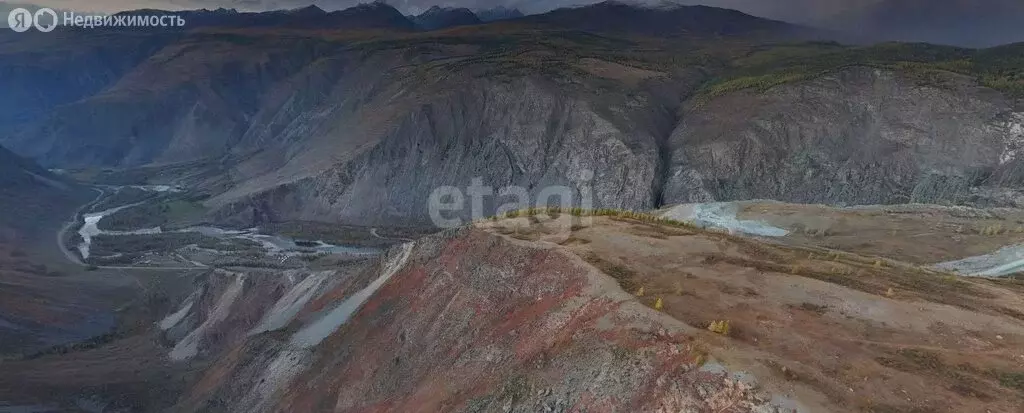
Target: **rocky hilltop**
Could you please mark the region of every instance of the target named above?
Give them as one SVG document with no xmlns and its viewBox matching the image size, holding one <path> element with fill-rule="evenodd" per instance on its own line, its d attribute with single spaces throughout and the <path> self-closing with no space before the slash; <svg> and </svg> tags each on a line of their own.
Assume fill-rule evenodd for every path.
<svg viewBox="0 0 1024 413">
<path fill-rule="evenodd" d="M 466 230 L 428 238 L 396 248 L 377 262 L 345 278 L 315 273 L 296 285 L 265 313 L 263 322 L 253 327 L 243 349 L 213 364 L 175 409 L 194 411 L 221 405 L 232 411 L 315 411 L 329 405 L 333 411 L 551 411 L 618 406 L 615 410 L 668 408 L 681 409 L 737 403 L 745 411 L 773 411 L 767 398 L 713 370 L 700 368 L 704 356 L 687 333 L 691 328 L 642 306 L 582 260 L 554 250 L 521 245 L 475 230 Z M 206 319 L 196 332 L 208 327 L 222 337 L 232 323 L 245 319 L 236 309 L 253 308 L 261 281 L 238 275 L 234 282 L 195 299 L 197 311 L 182 308 L 192 325 Z M 205 314 L 199 300 L 216 300 L 216 305 Z M 199 353 L 216 354 L 218 350 L 201 344 Z M 187 336 L 173 350 L 191 345 Z M 221 311 L 233 313 L 227 318 L 213 318 Z M 223 298 L 240 290 L 245 291 L 239 298 Z"/>
</svg>

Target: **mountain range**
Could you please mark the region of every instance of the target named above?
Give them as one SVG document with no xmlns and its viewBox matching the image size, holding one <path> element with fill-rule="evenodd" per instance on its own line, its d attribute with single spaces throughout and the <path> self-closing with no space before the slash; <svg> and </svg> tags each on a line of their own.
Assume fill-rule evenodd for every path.
<svg viewBox="0 0 1024 413">
<path fill-rule="evenodd" d="M 678 4 L 704 5 L 738 10 L 756 16 L 820 28 L 847 32 L 851 35 L 843 39 L 870 42 L 891 40 L 926 42 L 971 47 L 986 47 L 1024 41 L 1024 33 L 1017 22 L 1024 18 L 1024 6 L 1014 0 L 987 0 L 975 1 L 953 0 L 928 1 L 912 0 L 862 0 L 850 1 L 774 0 L 770 1 L 728 0 L 678 1 L 653 0 L 645 3 L 663 7 Z M 311 6 L 331 12 L 353 7 L 357 2 L 348 0 L 311 2 L 304 0 L 275 1 L 245 0 L 216 1 L 206 0 L 183 1 L 182 0 L 139 2 L 140 8 L 178 10 L 183 9 L 222 9 L 255 12 L 301 9 Z M 574 7 L 579 4 L 528 0 L 494 3 L 468 0 L 463 2 L 447 2 L 445 9 L 472 9 L 479 19 L 484 22 L 522 17 L 524 11 L 530 14 L 542 14 L 561 7 Z M 393 3 L 394 7 L 411 16 L 427 13 L 434 5 L 428 2 L 406 0 Z M 126 5 L 102 6 L 95 2 L 82 6 L 71 0 L 66 0 L 52 6 L 83 11 L 100 10 L 122 10 Z M 0 12 L 13 8 L 17 3 L 0 3 Z M 468 24 L 473 22 L 463 13 L 459 24 Z M 206 19 L 200 17 L 198 25 L 205 25 Z M 31 9 L 38 6 L 24 5 Z"/>
<path fill-rule="evenodd" d="M 412 16 L 411 19 L 419 28 L 426 30 L 433 30 L 451 27 L 480 24 L 482 20 L 470 10 L 465 8 L 443 8 L 435 6 L 417 16 Z"/>
<path fill-rule="evenodd" d="M 233 9 L 222 9 L 174 12 L 170 14 L 181 16 L 187 23 L 183 30 L 201 27 L 220 27 L 257 28 L 261 27 L 278 28 L 353 30 L 379 29 L 412 31 L 417 27 L 409 20 L 395 9 L 381 2 L 373 2 L 342 10 L 328 12 L 316 6 L 309 6 L 295 9 L 266 12 L 239 12 Z M 119 13 L 123 15 L 144 15 L 158 13 L 154 10 L 137 10 Z"/>
<path fill-rule="evenodd" d="M 815 41 L 829 33 L 705 6 L 640 7 L 609 2 L 440 33 L 422 32 L 396 10 L 380 2 L 331 13 L 315 8 L 273 13 L 187 12 L 209 29 L 187 32 L 87 32 L 25 37 L 3 43 L 4 116 L 1 143 L 52 168 L 121 167 L 190 162 L 229 172 L 196 184 L 208 191 L 207 205 L 219 219 L 251 223 L 254 218 L 421 224 L 427 219 L 424 206 L 433 188 L 484 178 L 492 187 L 578 185 L 587 170 L 595 173 L 595 204 L 604 207 L 643 209 L 676 202 L 763 198 L 839 204 L 924 200 L 1013 204 L 1002 189 L 1019 181 L 1016 94 L 1019 90 L 1018 45 L 981 51 L 924 45 L 843 46 Z M 904 101 L 916 101 L 917 112 L 901 111 Z M 279 36 L 280 30 L 300 30 L 296 36 Z M 73 53 L 61 50 L 74 37 Z M 794 45 L 773 48 L 777 41 Z"/>
<path fill-rule="evenodd" d="M 543 11 L 539 0 L 483 11 L 485 3 L 422 7 L 324 2 L 268 12 L 256 0 L 232 2 L 233 8 L 172 11 L 188 22 L 185 28 L 61 28 L 50 33 L 0 33 L 0 411 L 235 412 L 730 412 L 1012 412 L 1024 403 L 1022 283 L 1024 218 L 1024 42 L 982 49 L 900 42 L 872 43 L 867 35 L 771 19 L 721 7 L 607 2 Z M 885 14 L 851 12 L 895 3 L 824 4 L 807 15 L 846 13 L 842 21 L 876 20 Z M 165 12 L 142 8 L 121 13 L 143 15 Z"/>
</svg>

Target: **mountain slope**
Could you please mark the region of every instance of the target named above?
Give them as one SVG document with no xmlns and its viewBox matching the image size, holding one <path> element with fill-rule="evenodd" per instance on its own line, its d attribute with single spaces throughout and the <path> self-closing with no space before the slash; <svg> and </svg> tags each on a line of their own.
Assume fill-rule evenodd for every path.
<svg viewBox="0 0 1024 413">
<path fill-rule="evenodd" d="M 485 184 L 497 188 L 513 185 L 529 188 L 532 196 L 543 188 L 560 185 L 576 188 L 592 185 L 595 205 L 634 209 L 650 207 L 656 201 L 651 185 L 657 173 L 657 131 L 631 131 L 621 125 L 644 122 L 654 129 L 661 120 L 648 118 L 641 110 L 622 114 L 623 118 L 609 119 L 589 105 L 600 103 L 590 99 L 566 97 L 541 82 L 521 80 L 505 85 L 476 80 L 459 86 L 442 84 L 449 92 L 431 96 L 425 91 L 411 96 L 399 95 L 382 107 L 403 99 L 424 102 L 419 108 L 392 107 L 391 127 L 378 135 L 372 145 L 320 173 L 243 198 L 238 197 L 254 190 L 245 184 L 209 202 L 224 207 L 222 212 L 245 219 L 251 214 L 270 216 L 276 219 L 322 219 L 332 216 L 345 220 L 361 218 L 364 222 L 424 224 L 428 218 L 426 206 L 433 189 L 445 185 L 468 185 L 471 177 L 480 178 Z M 493 197 L 484 201 L 484 211 L 492 211 L 505 201 Z M 284 167 L 308 165 L 301 156 Z M 269 182 L 258 177 L 250 183 L 265 185 Z M 464 130 L 466 123 L 476 126 Z M 548 142 L 561 142 L 554 147 Z"/>
<path fill-rule="evenodd" d="M 848 69 L 816 79 L 776 87 L 762 93 L 743 91 L 727 94 L 686 112 L 682 123 L 671 136 L 672 162 L 665 189 L 665 203 L 700 202 L 743 199 L 773 199 L 805 203 L 848 204 L 933 203 L 987 203 L 991 195 L 984 188 L 1016 188 L 1024 182 L 1024 165 L 1017 154 L 1024 144 L 1024 112 L 1015 110 L 1013 102 L 976 86 L 971 78 L 941 73 L 945 88 L 923 86 L 899 73 L 863 67 Z"/>
<path fill-rule="evenodd" d="M 155 161 L 188 160 L 199 154 L 223 154 L 249 126 L 246 119 L 258 110 L 259 98 L 268 92 L 275 82 L 299 71 L 314 59 L 322 42 L 315 40 L 296 42 L 271 36 L 260 37 L 260 41 L 244 44 L 246 38 L 196 34 L 155 54 L 101 93 L 55 108 L 45 119 L 25 127 L 8 141 L 22 154 L 50 164 L 59 159 L 63 165 L 104 165 L 141 164 Z M 63 140 L 60 136 L 80 136 L 79 140 Z M 158 131 L 151 127 L 157 124 L 168 126 Z M 39 140 L 39 136 L 56 137 L 57 141 L 46 138 Z"/>
<path fill-rule="evenodd" d="M 77 266 L 69 265 L 57 250 L 57 230 L 79 205 L 86 203 L 95 194 L 64 178 L 56 175 L 0 147 L 0 252 L 0 357 L 18 356 L 108 333 L 114 323 L 114 315 L 103 309 L 108 305 L 101 302 L 113 288 L 95 288 L 80 281 L 64 279 L 78 271 Z"/>
<path fill-rule="evenodd" d="M 16 33 L 8 31 L 0 32 L 0 87 L 5 91 L 0 97 L 0 141 L 6 141 L 20 128 L 42 120 L 58 107 L 92 96 L 115 83 L 143 61 L 179 37 L 173 33 L 138 33 L 129 32 L 115 33 L 96 31 L 86 36 L 71 32 L 59 30 L 51 33 Z"/>
<path fill-rule="evenodd" d="M 228 321 L 208 325 L 224 336 L 237 337 L 246 344 L 229 344 L 230 357 L 220 358 L 182 399 L 176 410 L 204 410 L 220 404 L 230 411 L 314 411 L 326 406 L 335 411 L 366 409 L 397 412 L 419 409 L 453 411 L 530 411 L 593 407 L 614 411 L 645 410 L 661 405 L 682 407 L 712 405 L 717 394 L 743 406 L 735 411 L 774 411 L 767 397 L 747 388 L 735 391 L 720 373 L 700 369 L 701 354 L 692 337 L 693 329 L 640 305 L 608 278 L 577 258 L 553 249 L 519 243 L 469 229 L 431 237 L 393 249 L 375 264 L 342 280 L 317 276 L 293 288 L 311 292 L 298 301 L 285 297 L 265 317 L 277 324 L 256 326 L 252 341 L 227 331 L 244 331 L 251 326 L 233 324 L 246 318 L 234 313 Z M 259 294 L 250 277 L 244 283 L 247 298 Z M 252 310 L 254 301 L 244 304 L 224 309 L 229 312 Z M 220 353 L 217 348 L 201 347 L 199 358 Z M 215 299 L 224 289 L 216 286 L 203 301 Z M 193 323 L 206 319 L 201 312 L 188 312 Z"/>
<path fill-rule="evenodd" d="M 52 241 L 50 233 L 39 233 L 35 230 L 55 221 L 59 222 L 65 220 L 79 200 L 87 199 L 86 191 L 74 183 L 62 177 L 57 176 L 42 168 L 31 161 L 20 157 L 0 146 L 0 212 L 0 228 L 3 234 L 2 239 L 9 241 L 28 237 Z"/>
<path fill-rule="evenodd" d="M 172 411 L 376 411 L 529 412 L 583 408 L 611 411 L 854 412 L 869 410 L 955 412 L 964 411 L 1011 411 L 1023 399 L 1012 379 L 1020 374 L 1017 349 L 1024 338 L 1018 283 L 1011 280 L 949 279 L 948 275 L 901 260 L 919 255 L 965 254 L 950 245 L 992 244 L 987 235 L 971 234 L 956 240 L 949 236 L 963 229 L 1017 220 L 1021 211 L 975 210 L 927 207 L 847 209 L 764 202 L 739 206 L 745 219 L 768 219 L 789 229 L 820 219 L 832 220 L 837 229 L 864 227 L 872 231 L 855 240 L 845 231 L 819 235 L 796 231 L 768 242 L 633 213 L 602 212 L 606 216 L 534 215 L 492 220 L 396 246 L 379 258 L 313 271 L 222 270 L 207 277 L 171 310 L 156 331 L 168 344 L 164 356 L 175 365 L 203 366 L 203 374 L 189 382 Z M 884 260 L 869 253 L 877 248 L 869 241 L 895 227 L 906 232 L 885 240 L 910 249 L 888 247 Z M 823 246 L 836 241 L 853 251 L 837 251 Z"/>
<path fill-rule="evenodd" d="M 443 8 L 434 6 L 411 20 L 420 28 L 426 30 L 433 30 L 450 27 L 480 24 L 482 20 L 478 16 L 468 9 L 464 8 Z"/>
<path fill-rule="evenodd" d="M 282 28 L 312 30 L 364 30 L 368 29 L 410 31 L 415 29 L 414 25 L 393 7 L 383 2 L 377 1 L 370 3 L 363 3 L 345 9 L 328 12 L 314 5 L 294 9 L 259 12 L 241 12 L 231 9 L 173 11 L 137 10 L 122 12 L 117 15 L 148 15 L 157 14 L 179 16 L 188 23 L 180 30 L 189 30 L 202 27 L 259 28 Z"/>
<path fill-rule="evenodd" d="M 512 19 L 523 17 L 524 15 L 521 11 L 515 8 L 507 8 L 503 6 L 499 6 L 494 8 L 478 10 L 475 13 L 482 22 L 489 22 Z"/>
<path fill-rule="evenodd" d="M 947 72 L 931 73 L 936 78 L 924 83 L 912 73 L 864 65 L 784 84 L 765 90 L 743 89 L 704 101 L 703 94 L 686 103 L 676 120 L 648 89 L 639 89 L 640 97 L 613 99 L 615 91 L 603 91 L 599 98 L 542 82 L 515 80 L 509 87 L 480 81 L 458 85 L 442 83 L 443 93 L 415 97 L 424 106 L 395 112 L 393 127 L 368 151 L 320 173 L 274 188 L 244 185 L 210 200 L 228 217 L 246 221 L 256 216 L 282 220 L 315 219 L 367 220 L 380 224 L 426 220 L 428 199 L 432 189 L 448 185 L 468 185 L 473 177 L 497 188 L 509 185 L 524 186 L 534 201 L 542 188 L 564 185 L 574 189 L 590 186 L 595 206 L 634 209 L 652 208 L 667 203 L 766 198 L 800 202 L 846 204 L 941 202 L 1013 206 L 1024 205 L 1017 187 L 1024 182 L 1018 149 L 1024 141 L 1021 113 L 1011 98 L 977 84 L 976 79 Z M 484 216 L 493 212 L 501 199 L 484 198 Z M 404 95 L 379 107 L 400 108 Z M 595 172 L 592 180 L 583 179 L 587 171 Z M 649 85 L 665 85 L 654 77 Z"/>
<path fill-rule="evenodd" d="M 790 26 L 714 8 L 651 9 L 604 3 L 590 7 L 560 11 L 545 16 L 675 16 L 695 11 L 755 22 L 737 33 L 719 20 L 659 20 L 689 37 L 656 38 L 559 28 L 526 19 L 427 33 L 326 31 L 283 37 L 278 29 L 206 30 L 182 34 L 97 94 L 60 106 L 9 136 L 4 142 L 47 165 L 66 167 L 114 166 L 132 167 L 150 164 L 204 165 L 186 184 L 206 193 L 210 218 L 245 226 L 270 221 L 308 220 L 379 225 L 420 225 L 432 223 L 428 203 L 438 187 L 468 188 L 476 178 L 491 188 L 521 187 L 532 204 L 549 188 L 567 187 L 578 204 L 586 192 L 594 207 L 649 209 L 676 202 L 773 197 L 781 200 L 841 204 L 919 201 L 1020 206 L 1018 96 L 1024 96 L 1017 46 L 977 50 L 910 44 L 847 47 L 831 43 L 765 44 L 758 30 Z M 513 199 L 490 195 L 477 212 L 485 217 Z M 470 219 L 468 207 L 455 214 Z M 560 24 L 583 21 L 566 18 Z"/>
<path fill-rule="evenodd" d="M 783 22 L 756 17 L 734 10 L 703 6 L 687 6 L 671 4 L 656 7 L 638 6 L 610 0 L 591 5 L 572 8 L 563 8 L 542 14 L 528 16 L 517 21 L 568 28 L 593 32 L 665 37 L 680 36 L 734 36 L 756 34 L 766 39 L 771 37 L 782 38 L 811 37 L 817 36 L 813 30 Z"/>
</svg>

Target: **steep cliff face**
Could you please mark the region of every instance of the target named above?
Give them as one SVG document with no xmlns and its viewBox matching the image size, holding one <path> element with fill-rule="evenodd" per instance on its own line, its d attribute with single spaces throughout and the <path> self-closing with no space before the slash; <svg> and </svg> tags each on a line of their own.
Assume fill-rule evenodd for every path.
<svg viewBox="0 0 1024 413">
<path fill-rule="evenodd" d="M 399 112 L 372 148 L 323 173 L 260 192 L 254 197 L 220 197 L 222 217 L 246 218 L 254 212 L 277 219 L 362 220 L 373 224 L 425 222 L 430 193 L 438 187 L 453 185 L 465 191 L 474 177 L 495 188 L 515 185 L 527 188 L 533 206 L 541 189 L 559 185 L 591 192 L 594 207 L 645 209 L 665 204 L 766 198 L 796 202 L 838 204 L 942 203 L 1019 206 L 1022 197 L 1014 190 L 1024 178 L 1019 151 L 1024 143 L 1024 113 L 1014 110 L 1014 102 L 966 77 L 945 72 L 939 82 L 922 83 L 904 73 L 857 66 L 811 80 L 778 86 L 764 92 L 740 91 L 683 109 L 673 133 L 660 132 L 676 121 L 647 95 L 599 99 L 526 78 L 506 84 L 478 81 L 454 87 Z M 488 215 L 510 198 L 485 197 L 483 212 Z"/>
<path fill-rule="evenodd" d="M 641 209 L 655 207 L 660 156 L 657 149 L 674 124 L 673 109 L 654 98 L 645 81 L 668 78 L 667 74 L 592 58 L 579 61 L 550 57 L 553 77 L 532 75 L 515 66 L 490 77 L 495 67 L 523 63 L 488 49 L 479 63 L 464 54 L 482 51 L 479 44 L 415 46 L 386 44 L 352 49 L 326 40 L 196 33 L 158 52 L 100 94 L 61 107 L 8 141 L 20 151 L 50 164 L 65 166 L 133 166 L 229 157 L 232 170 L 220 180 L 209 205 L 223 217 L 252 222 L 252 213 L 274 219 L 309 219 L 355 222 L 423 224 L 428 218 L 427 202 L 433 190 L 445 186 L 468 187 L 475 179 L 496 191 L 511 185 L 522 187 L 531 206 L 546 188 L 569 186 L 578 205 L 584 196 L 592 206 Z M 480 214 L 491 215 L 499 206 L 516 200 L 495 195 L 486 198 Z M 696 81 L 678 77 L 668 89 L 686 89 Z M 437 63 L 451 60 L 450 68 L 431 68 Z M 470 209 L 455 214 L 468 219 Z"/>
<path fill-rule="evenodd" d="M 417 224 L 428 223 L 428 200 L 437 187 L 456 186 L 466 195 L 474 179 L 493 192 L 483 199 L 481 214 L 492 214 L 500 205 L 517 201 L 512 195 L 500 196 L 499 191 L 507 186 L 519 186 L 527 195 L 524 200 L 535 206 L 543 192 L 559 185 L 570 189 L 575 205 L 584 200 L 596 207 L 643 209 L 655 206 L 655 183 L 659 164 L 657 122 L 668 123 L 669 119 L 652 119 L 642 108 L 615 114 L 591 97 L 569 94 L 546 82 L 533 79 L 521 79 L 506 83 L 476 80 L 431 96 L 401 96 L 421 103 L 398 113 L 375 145 L 343 164 L 329 168 L 326 172 L 279 187 L 248 200 L 234 201 L 226 197 L 213 202 L 240 203 L 225 210 L 240 212 L 253 205 L 273 211 L 278 219 L 308 219 Z M 469 219 L 471 210 L 468 198 L 464 207 L 454 215 Z M 645 106 L 645 102 L 634 100 L 626 106 Z M 558 204 L 562 199 L 554 196 L 549 202 Z"/>
<path fill-rule="evenodd" d="M 1024 113 L 1014 110 L 1013 103 L 994 91 L 976 86 L 973 80 L 951 74 L 943 75 L 942 88 L 922 84 L 900 73 L 858 66 L 808 81 L 775 87 L 763 93 L 743 91 L 723 96 L 684 112 L 681 123 L 670 139 L 671 163 L 666 181 L 664 199 L 668 203 L 765 198 L 807 203 L 850 204 L 873 204 L 919 202 L 983 202 L 984 192 L 994 188 L 1019 186 L 1024 177 L 1019 152 L 1024 142 Z"/>
</svg>

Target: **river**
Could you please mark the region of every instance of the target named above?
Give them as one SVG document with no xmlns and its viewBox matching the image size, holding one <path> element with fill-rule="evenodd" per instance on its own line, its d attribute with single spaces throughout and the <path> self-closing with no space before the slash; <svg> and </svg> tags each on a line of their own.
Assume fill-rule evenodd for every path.
<svg viewBox="0 0 1024 413">
<path fill-rule="evenodd" d="M 375 255 L 381 253 L 380 249 L 375 248 L 334 245 L 320 240 L 305 242 L 300 246 L 295 239 L 280 235 L 261 234 L 257 228 L 242 230 L 232 230 L 209 226 L 200 226 L 170 231 L 164 231 L 161 227 L 140 229 L 129 231 L 108 231 L 100 229 L 98 225 L 103 218 L 122 210 L 140 205 L 141 202 L 92 213 L 88 213 L 83 216 L 84 223 L 78 232 L 82 239 L 78 246 L 79 252 L 83 260 L 89 258 L 93 238 L 102 235 L 121 235 L 160 234 L 165 232 L 186 233 L 193 232 L 206 236 L 224 239 L 235 239 L 248 240 L 259 244 L 270 255 L 280 256 L 310 254 L 320 254 Z M 161 192 L 171 191 L 170 187 L 142 187 L 137 188 Z"/>
</svg>

